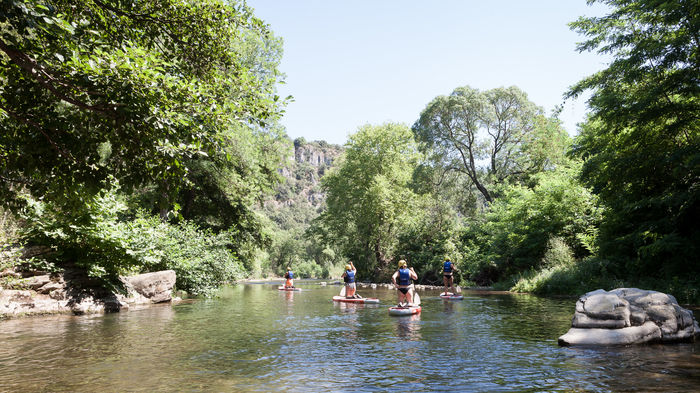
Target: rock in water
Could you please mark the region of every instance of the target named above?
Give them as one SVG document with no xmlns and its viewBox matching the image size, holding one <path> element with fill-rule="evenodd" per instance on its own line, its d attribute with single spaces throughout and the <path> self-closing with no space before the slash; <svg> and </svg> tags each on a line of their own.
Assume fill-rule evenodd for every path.
<svg viewBox="0 0 700 393">
<path fill-rule="evenodd" d="M 149 299 L 153 303 L 158 303 L 170 301 L 172 298 L 172 290 L 175 284 L 176 278 L 176 272 L 171 270 L 162 271 L 142 274 L 125 278 L 125 279 L 133 288 L 137 293 Z"/>
<path fill-rule="evenodd" d="M 700 336 L 700 328 L 691 311 L 681 307 L 673 296 L 655 291 L 632 288 L 619 288 L 608 292 L 601 289 L 587 293 L 579 298 L 572 321 L 572 328 L 558 339 L 559 345 L 565 346 L 574 345 L 623 345 L 656 342 L 670 342 L 693 341 Z"/>
</svg>

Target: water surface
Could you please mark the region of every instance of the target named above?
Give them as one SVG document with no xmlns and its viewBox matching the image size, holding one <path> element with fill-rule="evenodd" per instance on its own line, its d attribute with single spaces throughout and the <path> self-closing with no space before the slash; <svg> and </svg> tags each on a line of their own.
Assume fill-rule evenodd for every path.
<svg viewBox="0 0 700 393">
<path fill-rule="evenodd" d="M 355 391 L 592 392 L 683 392 L 700 391 L 700 343 L 688 344 L 593 348 L 558 348 L 556 338 L 568 330 L 576 299 L 554 299 L 525 295 L 467 292 L 463 301 L 439 300 L 437 292 L 421 292 L 423 311 L 419 316 L 395 317 L 387 314 L 387 306 L 396 300 L 396 291 L 360 289 L 362 295 L 380 297 L 382 305 L 335 304 L 329 299 L 341 289 L 335 286 L 322 287 L 315 283 L 301 283 L 302 292 L 279 292 L 274 284 L 245 284 L 223 289 L 218 299 L 195 301 L 174 306 L 162 305 L 116 314 L 77 317 L 61 316 L 0 321 L 0 391 L 131 391 L 136 392 L 169 391 L 199 392 L 248 391 L 336 392 Z"/>
</svg>

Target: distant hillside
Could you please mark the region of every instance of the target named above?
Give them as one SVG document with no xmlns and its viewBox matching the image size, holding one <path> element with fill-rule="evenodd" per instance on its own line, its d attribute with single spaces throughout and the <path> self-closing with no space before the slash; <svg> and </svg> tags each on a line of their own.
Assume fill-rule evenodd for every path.
<svg viewBox="0 0 700 393">
<path fill-rule="evenodd" d="M 293 141 L 294 151 L 293 157 L 289 157 L 288 164 L 279 170 L 285 181 L 278 186 L 274 196 L 265 202 L 265 213 L 283 229 L 307 225 L 314 218 L 318 215 L 325 202 L 325 196 L 320 187 L 320 180 L 337 158 L 344 150 L 342 146 L 332 144 L 322 141 L 307 142 L 302 137 Z"/>
</svg>

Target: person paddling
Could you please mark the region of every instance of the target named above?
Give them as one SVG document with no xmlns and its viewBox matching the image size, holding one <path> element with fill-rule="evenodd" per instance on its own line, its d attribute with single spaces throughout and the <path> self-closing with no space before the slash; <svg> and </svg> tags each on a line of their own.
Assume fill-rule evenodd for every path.
<svg viewBox="0 0 700 393">
<path fill-rule="evenodd" d="M 392 276 L 392 281 L 394 285 L 398 290 L 398 299 L 399 307 L 409 307 L 412 305 L 413 293 L 413 287 L 412 280 L 418 279 L 417 275 L 412 267 L 409 269 L 405 260 L 400 260 L 398 263 L 398 269 Z M 398 278 L 398 284 L 396 283 Z"/>
<path fill-rule="evenodd" d="M 361 298 L 361 296 L 356 293 L 356 285 L 355 281 L 356 275 L 356 269 L 352 261 L 345 265 L 345 270 L 342 276 L 344 280 L 345 284 L 345 295 L 347 299 L 354 298 Z M 341 295 L 342 297 L 342 290 Z"/>
<path fill-rule="evenodd" d="M 445 288 L 444 296 L 445 295 L 455 294 L 453 277 L 453 273 L 457 270 L 453 262 L 451 262 L 449 258 L 446 258 L 443 264 L 443 281 Z M 448 288 L 452 289 L 452 293 L 448 291 Z"/>
<path fill-rule="evenodd" d="M 292 272 L 290 267 L 287 267 L 287 271 L 284 276 L 284 277 L 286 280 L 285 284 L 285 288 L 294 288 L 293 282 L 294 276 L 293 272 Z"/>
</svg>

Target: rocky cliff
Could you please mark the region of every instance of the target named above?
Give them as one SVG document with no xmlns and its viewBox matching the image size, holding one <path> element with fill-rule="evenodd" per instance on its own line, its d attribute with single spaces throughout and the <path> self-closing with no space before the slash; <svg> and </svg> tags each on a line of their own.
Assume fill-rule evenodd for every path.
<svg viewBox="0 0 700 393">
<path fill-rule="evenodd" d="M 301 138 L 294 140 L 294 151 L 293 156 L 289 157 L 288 164 L 278 171 L 286 180 L 279 185 L 274 198 L 266 202 L 267 206 L 271 205 L 275 207 L 299 204 L 305 204 L 314 208 L 320 207 L 325 200 L 325 196 L 321 190 L 319 183 L 322 176 L 333 166 L 334 162 L 343 151 L 342 146 L 330 144 L 324 141 L 307 142 Z"/>
</svg>

